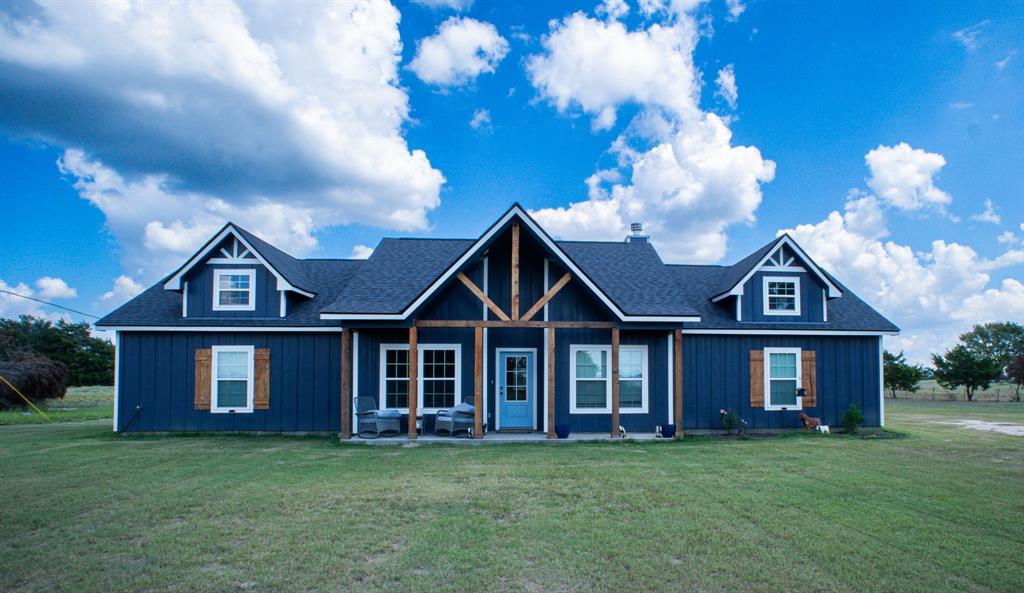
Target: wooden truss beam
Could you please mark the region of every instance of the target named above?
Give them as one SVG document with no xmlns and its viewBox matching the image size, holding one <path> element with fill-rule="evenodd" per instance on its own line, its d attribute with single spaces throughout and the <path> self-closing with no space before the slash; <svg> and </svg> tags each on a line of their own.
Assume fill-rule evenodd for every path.
<svg viewBox="0 0 1024 593">
<path fill-rule="evenodd" d="M 683 413 L 683 372 L 682 335 L 681 330 L 674 330 L 674 398 L 673 403 L 674 417 L 674 421 L 676 429 L 676 438 L 682 437 Z"/>
<path fill-rule="evenodd" d="M 409 350 L 408 359 L 409 363 L 408 410 L 409 410 L 407 435 L 409 439 L 414 439 L 418 438 L 417 423 L 418 391 L 418 341 L 417 326 L 409 327 L 409 338 L 408 336 Z"/>
<path fill-rule="evenodd" d="M 548 388 L 547 417 L 547 438 L 552 439 L 556 437 L 555 428 L 555 366 L 555 344 L 556 328 L 552 327 L 548 329 L 547 350 L 548 348 L 547 375 Z"/>
<path fill-rule="evenodd" d="M 620 336 L 618 327 L 611 330 L 611 438 L 617 438 L 622 435 L 619 431 L 620 421 L 620 401 L 619 368 Z"/>
<path fill-rule="evenodd" d="M 506 321 L 511 320 L 506 313 L 495 303 L 470 279 L 464 273 L 459 272 L 457 276 L 460 281 L 478 298 L 501 320 Z"/>
<path fill-rule="evenodd" d="M 483 358 L 483 327 L 476 327 L 474 333 L 474 426 L 473 439 L 479 439 L 483 438 L 483 382 L 482 376 Z"/>
<path fill-rule="evenodd" d="M 512 224 L 511 255 L 511 316 L 514 321 L 519 319 L 520 292 L 519 279 L 520 249 L 520 230 L 519 221 L 515 220 Z"/>
<path fill-rule="evenodd" d="M 571 273 L 566 272 L 556 284 L 551 287 L 521 318 L 521 321 L 528 321 L 534 317 L 571 279 Z"/>
</svg>

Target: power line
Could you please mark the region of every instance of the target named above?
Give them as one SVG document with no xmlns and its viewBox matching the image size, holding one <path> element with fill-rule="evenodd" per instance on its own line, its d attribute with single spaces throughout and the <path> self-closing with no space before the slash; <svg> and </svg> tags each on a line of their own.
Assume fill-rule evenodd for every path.
<svg viewBox="0 0 1024 593">
<path fill-rule="evenodd" d="M 22 294 L 2 289 L 0 289 L 0 293 L 3 293 L 22 298 L 34 301 L 61 309 L 84 316 L 96 319 L 100 319 L 100 316 L 95 315 L 76 310 L 65 306 Z"/>
</svg>

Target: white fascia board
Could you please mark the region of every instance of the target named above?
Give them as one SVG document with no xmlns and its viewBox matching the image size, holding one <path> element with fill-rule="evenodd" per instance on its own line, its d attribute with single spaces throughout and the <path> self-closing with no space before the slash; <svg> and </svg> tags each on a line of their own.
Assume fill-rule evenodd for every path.
<svg viewBox="0 0 1024 593">
<path fill-rule="evenodd" d="M 168 290 L 180 290 L 182 277 L 197 264 L 230 234 L 247 248 L 251 254 L 275 276 L 278 290 L 289 290 L 310 298 L 314 297 L 316 293 L 311 293 L 292 285 L 272 266 L 263 258 L 261 254 L 236 231 L 233 225 L 228 224 L 214 239 L 209 241 L 206 248 L 198 252 L 176 273 L 164 283 L 164 288 Z"/>
<path fill-rule="evenodd" d="M 812 272 L 827 286 L 829 298 L 836 298 L 842 296 L 842 291 L 832 283 L 801 248 L 788 235 L 784 235 L 777 246 L 767 254 L 735 285 L 727 292 L 719 294 L 712 298 L 712 302 L 716 302 L 729 296 L 743 295 L 743 286 L 756 272 L 760 271 L 765 262 L 783 245 L 787 245 L 792 249 L 805 261 Z"/>
<path fill-rule="evenodd" d="M 313 327 L 307 326 L 293 327 L 271 326 L 262 327 L 254 326 L 96 326 L 96 329 L 107 331 L 128 332 L 250 332 L 304 332 L 327 333 L 342 332 L 342 326 L 333 326 Z"/>
<path fill-rule="evenodd" d="M 722 335 L 759 335 L 804 336 L 896 336 L 899 332 L 843 330 L 782 330 L 760 329 L 683 329 L 682 334 L 709 335 L 717 334 Z"/>
</svg>

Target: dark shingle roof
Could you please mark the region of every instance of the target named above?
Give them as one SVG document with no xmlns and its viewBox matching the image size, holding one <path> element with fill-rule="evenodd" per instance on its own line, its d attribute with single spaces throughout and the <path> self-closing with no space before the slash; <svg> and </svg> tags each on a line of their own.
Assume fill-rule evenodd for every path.
<svg viewBox="0 0 1024 593">
<path fill-rule="evenodd" d="M 719 278 L 706 298 L 711 298 L 730 291 L 748 273 L 783 240 L 783 236 L 779 236 L 751 254 L 731 266 L 720 267 Z"/>
<path fill-rule="evenodd" d="M 462 255 L 473 245 L 474 241 L 465 239 L 383 239 L 374 250 L 365 265 L 340 294 L 322 312 L 339 313 L 391 314 L 401 312 L 414 301 Z"/>
<path fill-rule="evenodd" d="M 167 290 L 162 287 L 166 279 L 161 280 L 99 321 L 96 325 L 105 326 L 188 326 L 285 327 L 336 326 L 337 322 L 320 320 L 320 310 L 335 299 L 360 267 L 365 264 L 365 260 L 295 260 L 298 264 L 292 271 L 297 271 L 315 288 L 316 296 L 308 299 L 303 298 L 295 299 L 285 318 L 274 317 L 258 318 L 202 318 L 181 316 L 182 298 L 180 291 Z"/>
<path fill-rule="evenodd" d="M 165 278 L 98 322 L 102 326 L 140 326 L 337 327 L 337 320 L 320 320 L 320 313 L 383 314 L 401 313 L 462 256 L 476 241 L 468 239 L 383 239 L 368 260 L 314 259 L 300 261 L 241 228 L 231 225 L 294 287 L 316 294 L 313 298 L 293 298 L 286 318 L 181 318 L 181 292 L 163 289 Z M 628 316 L 700 316 L 701 322 L 685 324 L 690 328 L 757 330 L 770 329 L 893 332 L 899 329 L 826 272 L 827 279 L 841 289 L 843 296 L 828 300 L 828 322 L 736 322 L 731 304 L 710 302 L 712 297 L 728 291 L 782 240 L 781 236 L 732 266 L 688 265 L 665 265 L 652 245 L 646 242 L 612 242 L 564 241 L 556 243 L 581 271 Z"/>
<path fill-rule="evenodd" d="M 692 316 L 698 314 L 678 293 L 671 279 L 665 272 L 665 265 L 652 245 L 647 242 L 616 242 L 560 241 L 558 245 L 589 278 L 627 315 L 642 316 Z"/>
<path fill-rule="evenodd" d="M 293 286 L 307 292 L 317 293 L 316 287 L 306 276 L 303 261 L 295 258 L 270 244 L 244 229 L 232 224 L 233 228 L 279 273 Z"/>
</svg>

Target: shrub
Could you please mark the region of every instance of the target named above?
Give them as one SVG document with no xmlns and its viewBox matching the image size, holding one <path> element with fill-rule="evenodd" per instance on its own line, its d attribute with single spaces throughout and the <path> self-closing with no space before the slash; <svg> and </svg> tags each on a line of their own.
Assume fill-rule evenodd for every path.
<svg viewBox="0 0 1024 593">
<path fill-rule="evenodd" d="M 731 434 L 738 429 L 742 429 L 746 424 L 746 423 L 733 408 L 727 411 L 724 409 L 720 409 L 720 418 L 722 426 L 725 429 Z"/>
<path fill-rule="evenodd" d="M 842 423 L 847 433 L 852 434 L 857 434 L 859 427 L 864 422 L 864 417 L 859 407 L 855 404 L 851 404 L 842 417 Z"/>
<path fill-rule="evenodd" d="M 63 363 L 39 356 L 24 356 L 13 360 L 0 362 L 0 374 L 13 385 L 26 397 L 35 402 L 47 399 L 63 398 L 67 390 L 68 376 L 68 369 Z M 5 383 L 0 380 L 0 407 L 25 406 L 25 401 Z"/>
</svg>

